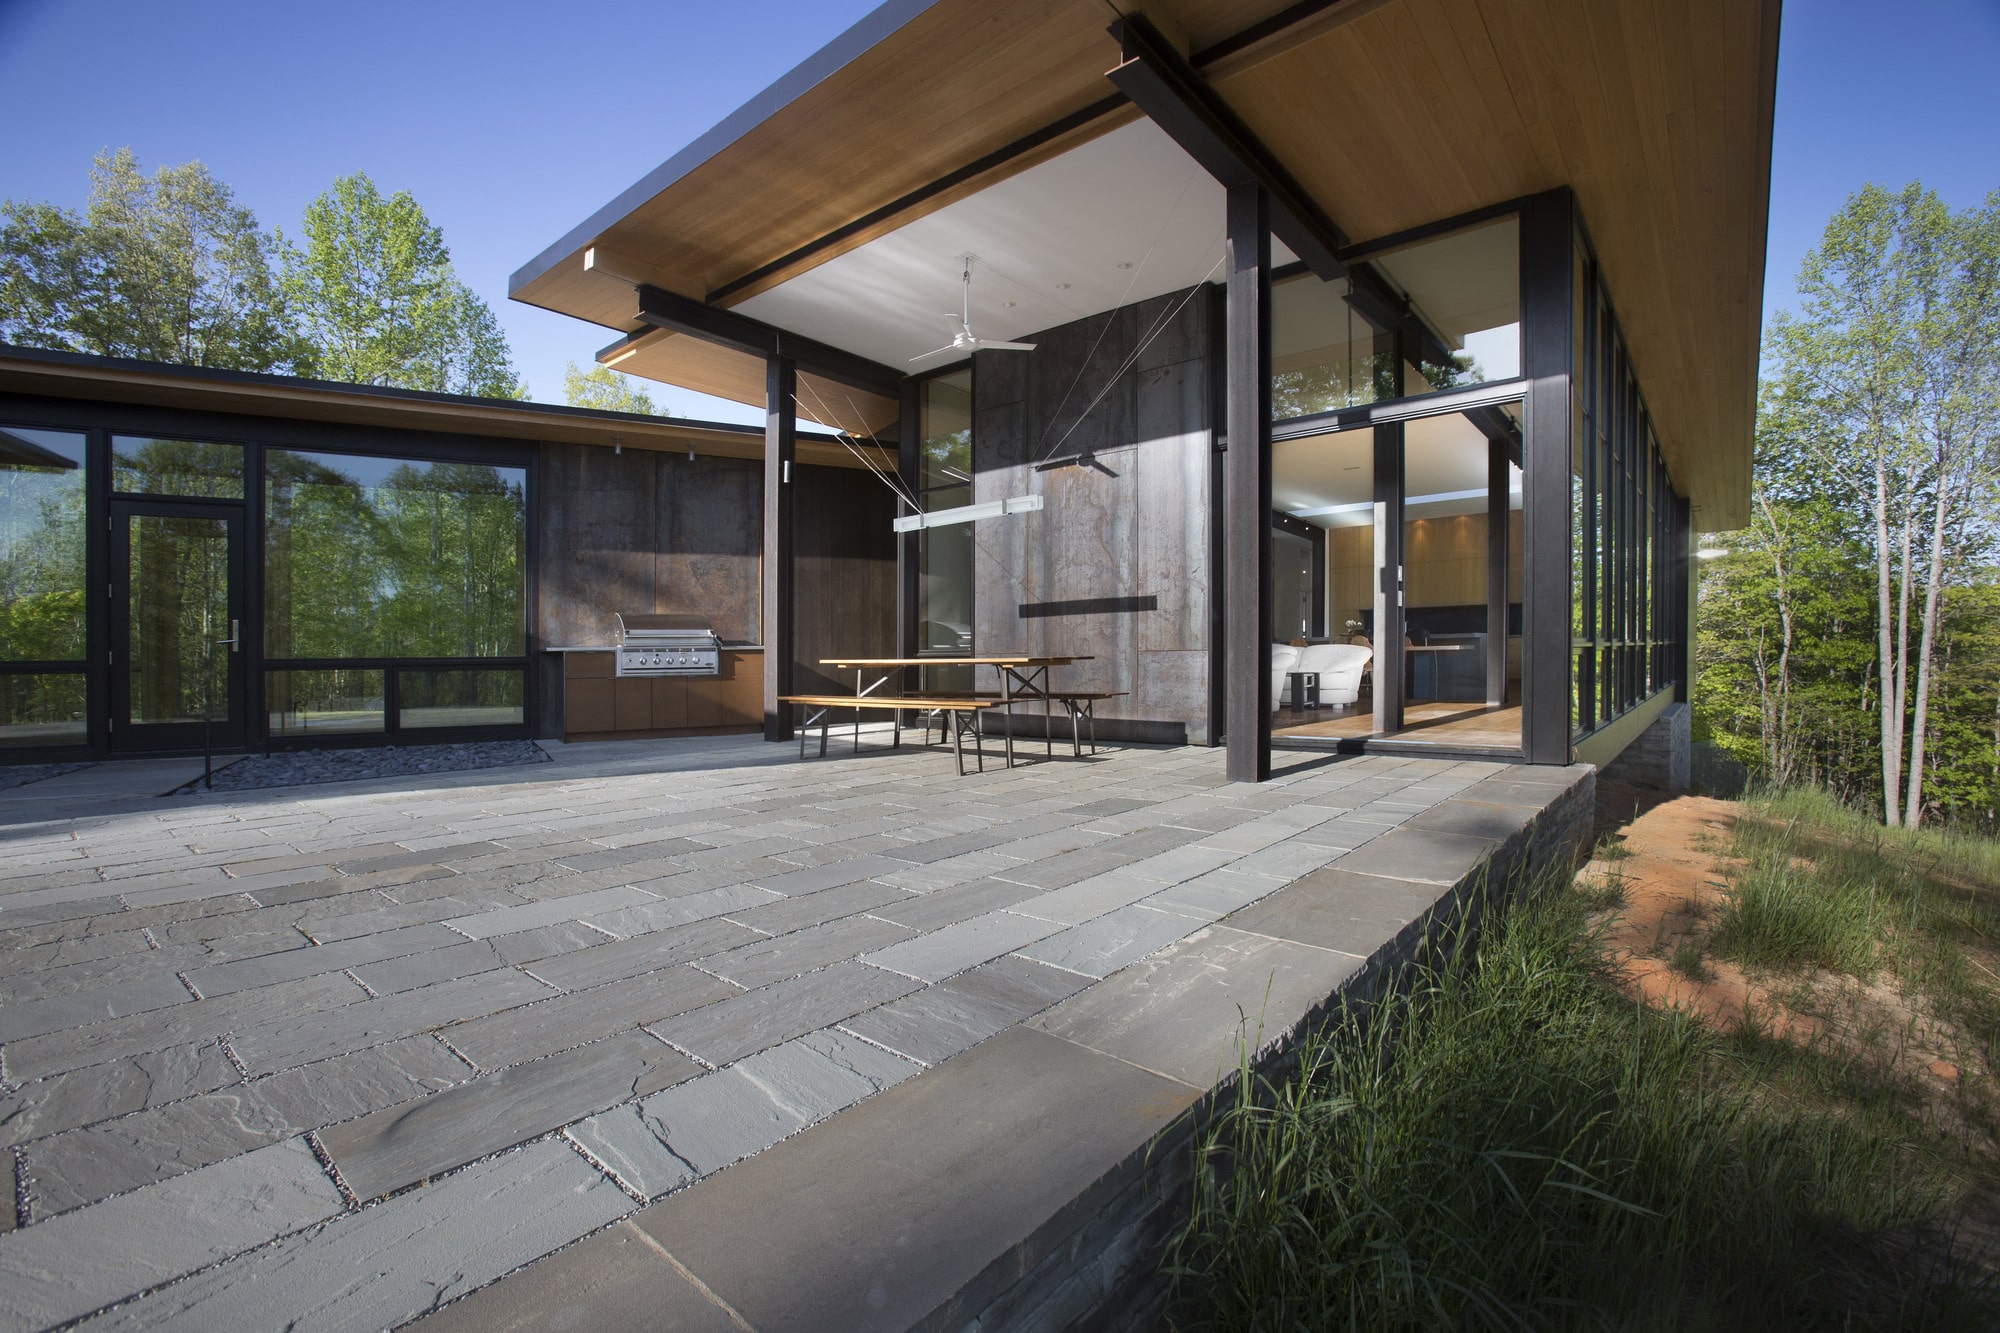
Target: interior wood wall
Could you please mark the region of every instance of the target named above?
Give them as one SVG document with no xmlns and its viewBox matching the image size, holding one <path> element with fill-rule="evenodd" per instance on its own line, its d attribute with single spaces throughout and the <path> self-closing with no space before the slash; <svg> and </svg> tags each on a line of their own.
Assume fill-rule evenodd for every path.
<svg viewBox="0 0 2000 1333">
<path fill-rule="evenodd" d="M 1406 524 L 1405 569 L 1407 603 L 1411 608 L 1484 604 L 1486 597 L 1486 515 L 1477 514 L 1416 520 Z M 1333 630 L 1371 603 L 1373 582 L 1373 526 L 1330 529 L 1328 545 L 1330 606 L 1328 622 Z M 1521 512 L 1510 513 L 1509 601 L 1521 601 Z"/>
</svg>

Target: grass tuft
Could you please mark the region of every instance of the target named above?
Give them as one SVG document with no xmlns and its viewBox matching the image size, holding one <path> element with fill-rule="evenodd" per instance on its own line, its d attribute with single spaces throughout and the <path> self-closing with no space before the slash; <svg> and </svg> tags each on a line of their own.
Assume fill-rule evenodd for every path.
<svg viewBox="0 0 2000 1333">
<path fill-rule="evenodd" d="M 1583 897 L 1552 884 L 1490 925 L 1477 951 L 1461 945 L 1365 1013 L 1355 1012 L 1301 1049 L 1295 1072 L 1272 1081 L 1243 1068 L 1235 1096 L 1201 1136 L 1190 1217 L 1170 1246 L 1174 1326 L 1184 1329 L 1905 1328 L 1993 1326 L 1996 1311 L 1935 1223 L 1949 1201 L 1946 1183 L 1911 1143 L 1829 1114 L 1791 1109 L 1729 1077 L 1729 1043 L 1680 1013 L 1636 1006 L 1605 983 L 1606 964 Z M 1784 925 L 1782 937 L 1814 940 L 1820 955 L 1860 962 L 1860 952 L 1842 931 Z"/>
</svg>

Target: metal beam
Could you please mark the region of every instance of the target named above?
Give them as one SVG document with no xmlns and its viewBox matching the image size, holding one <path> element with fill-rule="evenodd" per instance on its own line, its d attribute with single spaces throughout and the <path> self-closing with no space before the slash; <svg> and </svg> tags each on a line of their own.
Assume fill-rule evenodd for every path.
<svg viewBox="0 0 2000 1333">
<path fill-rule="evenodd" d="M 891 398 L 899 397 L 904 373 L 839 348 L 776 327 L 734 311 L 710 305 L 679 294 L 643 284 L 637 287 L 638 317 L 645 324 L 671 332 L 684 334 L 763 358 L 781 357 L 837 381 Z"/>
<path fill-rule="evenodd" d="M 794 693 L 793 686 L 793 471 L 796 465 L 796 367 L 788 357 L 772 356 L 767 361 L 767 409 L 763 479 L 761 615 L 763 647 L 763 703 L 765 739 L 780 742 L 793 736 L 791 706 L 779 703 L 780 697 Z"/>
<path fill-rule="evenodd" d="M 1524 373 L 1526 378 L 1523 499 L 1523 752 L 1529 763 L 1566 764 L 1571 758 L 1571 675 L 1574 664 L 1571 618 L 1572 395 L 1575 349 L 1574 204 L 1567 189 L 1557 189 L 1529 199 L 1522 210 L 1520 266 Z"/>
<path fill-rule="evenodd" d="M 1504 707 L 1507 698 L 1510 591 L 1509 569 L 1511 508 L 1509 495 L 1510 461 L 1505 440 L 1488 438 L 1488 488 L 1486 573 L 1487 581 L 1487 612 L 1486 701 L 1488 708 Z"/>
<path fill-rule="evenodd" d="M 1270 203 L 1262 187 L 1248 179 L 1228 187 L 1226 205 L 1226 407 L 1228 451 L 1224 460 L 1225 560 L 1221 583 L 1225 593 L 1226 771 L 1231 782 L 1262 782 L 1270 773 L 1272 587 L 1270 576 L 1270 522 L 1272 487 L 1270 428 Z"/>
<path fill-rule="evenodd" d="M 1401 421 L 1375 427 L 1372 433 L 1374 563 L 1376 574 L 1373 611 L 1373 733 L 1378 736 L 1394 736 L 1403 726 L 1407 661 L 1404 618 L 1405 510 L 1404 459 L 1405 429 Z"/>
<path fill-rule="evenodd" d="M 1175 47 L 1142 15 L 1134 14 L 1115 21 L 1108 29 L 1121 46 L 1122 62 L 1106 76 L 1224 187 L 1255 185 L 1266 197 L 1269 228 L 1324 281 L 1348 275 L 1337 255 L 1347 241 L 1332 220 Z"/>
</svg>

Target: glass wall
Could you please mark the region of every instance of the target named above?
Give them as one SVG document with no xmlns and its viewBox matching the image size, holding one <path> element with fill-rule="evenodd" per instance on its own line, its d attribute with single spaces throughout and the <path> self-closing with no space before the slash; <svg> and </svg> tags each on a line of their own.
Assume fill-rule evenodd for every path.
<svg viewBox="0 0 2000 1333">
<path fill-rule="evenodd" d="M 974 650 L 973 525 L 960 523 L 919 531 L 917 595 L 917 649 L 920 655 L 965 656 Z M 926 380 L 921 387 L 919 499 L 926 513 L 972 504 L 972 369 L 968 367 Z M 957 668 L 926 669 L 925 688 L 970 689 L 969 673 Z"/>
<path fill-rule="evenodd" d="M 1357 262 L 1348 279 L 1324 282 L 1307 272 L 1272 285 L 1272 416 L 1281 421 L 1469 385 L 1513 379 L 1521 374 L 1519 219 L 1508 216 Z"/>
<path fill-rule="evenodd" d="M 112 437 L 112 489 L 120 493 L 164 496 L 237 500 L 244 499 L 244 449 L 243 445 L 160 438 L 116 435 Z"/>
<path fill-rule="evenodd" d="M 0 747 L 79 745 L 87 740 L 86 512 L 88 456 L 84 434 L 0 425 Z"/>
<path fill-rule="evenodd" d="M 1680 683 L 1686 660 L 1684 637 L 1686 504 L 1674 490 L 1598 267 L 1580 235 L 1577 241 L 1576 371 L 1572 401 L 1572 631 L 1575 656 L 1571 717 L 1573 735 L 1580 736 L 1602 726 L 1660 690 Z"/>
</svg>

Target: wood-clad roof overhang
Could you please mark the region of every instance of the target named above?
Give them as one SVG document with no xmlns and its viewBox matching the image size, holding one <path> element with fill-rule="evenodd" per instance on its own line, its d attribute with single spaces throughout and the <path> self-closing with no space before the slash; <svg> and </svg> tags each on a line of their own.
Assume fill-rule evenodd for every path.
<svg viewBox="0 0 2000 1333">
<path fill-rule="evenodd" d="M 280 376 L 220 371 L 7 347 L 0 349 L 0 394 L 208 412 L 229 415 L 491 438 L 633 448 L 762 460 L 764 452 L 763 430 L 725 424 L 331 383 Z M 877 450 L 865 465 L 852 449 L 828 437 L 801 432 L 797 457 L 808 465 L 894 468 L 895 458 Z"/>
<path fill-rule="evenodd" d="M 1780 0 L 1199 0 L 1117 0 L 1180 39 L 1203 75 L 1351 240 L 1363 242 L 1552 188 L 1571 187 L 1598 255 L 1669 468 L 1705 531 L 1747 522 Z M 513 297 L 622 331 L 636 328 L 633 284 L 643 282 L 724 305 L 743 299 L 1136 116 L 1103 75 L 1120 60 L 1108 0 L 892 0 L 515 274 Z M 620 368 L 668 380 L 734 381 L 680 335 L 652 339 Z"/>
</svg>

